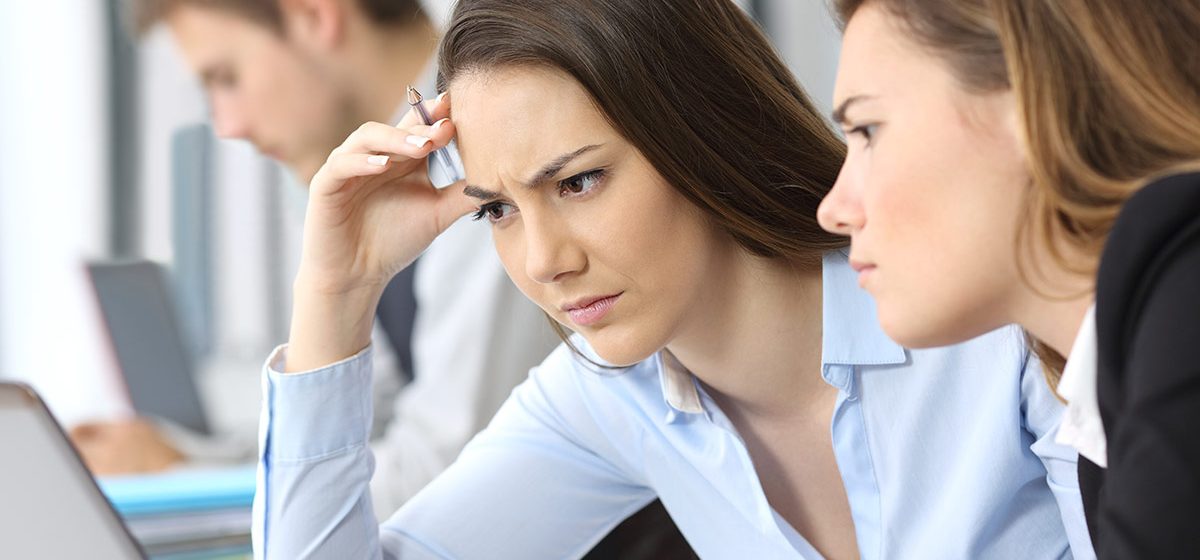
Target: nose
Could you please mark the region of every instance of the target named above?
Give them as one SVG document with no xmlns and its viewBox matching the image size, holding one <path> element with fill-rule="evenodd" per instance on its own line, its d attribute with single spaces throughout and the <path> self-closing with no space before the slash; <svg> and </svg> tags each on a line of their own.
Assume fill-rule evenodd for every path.
<svg viewBox="0 0 1200 560">
<path fill-rule="evenodd" d="M 250 129 L 248 121 L 236 101 L 227 95 L 213 94 L 210 98 L 210 102 L 214 132 L 219 138 L 234 139 L 248 139 L 250 135 Z"/>
<path fill-rule="evenodd" d="M 818 209 L 817 218 L 822 228 L 831 233 L 849 236 L 855 231 L 862 228 L 865 222 L 865 215 L 862 208 L 861 191 L 861 181 L 856 180 L 852 168 L 844 164 L 833 187 L 823 200 Z"/>
<path fill-rule="evenodd" d="M 586 254 L 576 241 L 568 225 L 553 216 L 539 215 L 527 212 L 522 215 L 525 237 L 526 248 L 525 261 L 526 274 L 533 280 L 542 284 L 560 282 L 583 271 L 586 266 Z"/>
</svg>

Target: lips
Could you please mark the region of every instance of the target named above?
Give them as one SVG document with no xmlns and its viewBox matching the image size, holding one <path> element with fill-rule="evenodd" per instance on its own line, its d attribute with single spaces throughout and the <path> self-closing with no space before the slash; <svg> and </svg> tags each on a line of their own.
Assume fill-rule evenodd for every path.
<svg viewBox="0 0 1200 560">
<path fill-rule="evenodd" d="M 858 285 L 862 288 L 866 288 L 866 283 L 868 279 L 875 270 L 876 269 L 876 265 L 850 259 L 850 267 L 858 273 Z"/>
<path fill-rule="evenodd" d="M 852 269 L 856 272 L 860 273 L 867 269 L 871 269 L 876 268 L 874 264 L 858 261 L 851 259 L 849 263 Z"/>
<path fill-rule="evenodd" d="M 573 322 L 580 326 L 587 326 L 597 323 L 609 313 L 623 292 L 616 294 L 586 297 L 561 307 L 562 310 L 568 314 Z"/>
</svg>

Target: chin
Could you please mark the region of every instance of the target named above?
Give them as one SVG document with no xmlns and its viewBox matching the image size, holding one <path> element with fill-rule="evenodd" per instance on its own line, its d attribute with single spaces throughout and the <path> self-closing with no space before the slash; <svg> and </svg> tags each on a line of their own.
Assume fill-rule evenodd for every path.
<svg viewBox="0 0 1200 560">
<path fill-rule="evenodd" d="M 930 348 L 950 345 L 967 340 L 972 336 L 962 336 L 962 331 L 954 329 L 950 326 L 937 321 L 931 321 L 917 313 L 903 312 L 892 314 L 886 313 L 881 308 L 879 318 L 882 329 L 889 338 L 906 348 Z"/>
<path fill-rule="evenodd" d="M 609 325 L 599 329 L 593 330 L 589 329 L 580 331 L 595 353 L 603 360 L 612 365 L 620 367 L 628 367 L 650 358 L 664 346 L 646 342 L 655 338 L 639 333 L 636 329 L 624 328 L 614 325 Z"/>
<path fill-rule="evenodd" d="M 955 321 L 953 317 L 942 317 L 923 315 L 917 312 L 900 310 L 897 314 L 890 314 L 881 309 L 879 318 L 882 329 L 889 337 L 903 347 L 916 349 L 941 347 L 961 343 L 986 333 L 1001 325 L 989 327 L 976 322 L 959 320 Z"/>
</svg>

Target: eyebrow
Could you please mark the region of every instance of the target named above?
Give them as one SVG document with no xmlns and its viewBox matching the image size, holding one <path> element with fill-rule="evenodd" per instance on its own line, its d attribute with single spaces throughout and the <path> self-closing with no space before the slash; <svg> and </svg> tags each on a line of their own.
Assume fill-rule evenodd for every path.
<svg viewBox="0 0 1200 560">
<path fill-rule="evenodd" d="M 230 71 L 227 65 L 221 62 L 212 62 L 201 67 L 199 74 L 200 81 L 205 87 L 210 86 L 222 75 L 228 75 Z"/>
<path fill-rule="evenodd" d="M 855 95 L 846 99 L 833 111 L 832 116 L 833 121 L 838 124 L 846 124 L 846 112 L 854 102 L 872 99 L 872 96 L 862 95 Z"/>
<path fill-rule="evenodd" d="M 467 185 L 463 191 L 464 195 L 484 201 L 488 201 L 496 199 L 500 197 L 500 192 L 491 191 L 474 185 Z"/>
<path fill-rule="evenodd" d="M 550 161 L 534 174 L 525 183 L 526 188 L 532 188 L 555 176 L 573 160 L 584 154 L 600 148 L 602 144 L 591 144 L 561 155 Z M 465 195 L 485 201 L 495 199 L 501 196 L 499 192 L 490 190 L 474 185 L 467 185 L 463 191 Z"/>
<path fill-rule="evenodd" d="M 201 70 L 200 75 L 200 79 L 201 83 L 207 86 L 213 81 L 214 81 L 217 70 L 210 66 L 206 66 Z"/>
</svg>

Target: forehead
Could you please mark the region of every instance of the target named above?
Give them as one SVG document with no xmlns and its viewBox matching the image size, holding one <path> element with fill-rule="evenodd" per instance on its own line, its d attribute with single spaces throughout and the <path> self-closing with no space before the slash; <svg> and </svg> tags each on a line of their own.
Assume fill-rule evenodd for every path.
<svg viewBox="0 0 1200 560">
<path fill-rule="evenodd" d="M 931 56 L 906 37 L 902 22 L 875 3 L 867 3 L 855 13 L 848 23 L 844 33 L 834 94 L 835 107 L 847 98 L 859 95 L 878 97 L 903 97 L 920 93 L 930 87 L 943 85 L 949 76 Z"/>
<path fill-rule="evenodd" d="M 232 54 L 252 43 L 263 43 L 280 40 L 274 31 L 266 25 L 229 9 L 183 4 L 171 10 L 166 20 L 176 41 L 184 52 L 185 56 L 195 65 L 207 63 L 213 59 Z"/>
<path fill-rule="evenodd" d="M 469 178 L 480 182 L 521 178 L 552 159 L 587 145 L 612 142 L 618 135 L 579 83 L 561 70 L 537 67 L 513 67 L 481 72 L 474 72 L 457 77 L 450 85 L 453 118 L 458 132 L 457 140 Z"/>
</svg>

